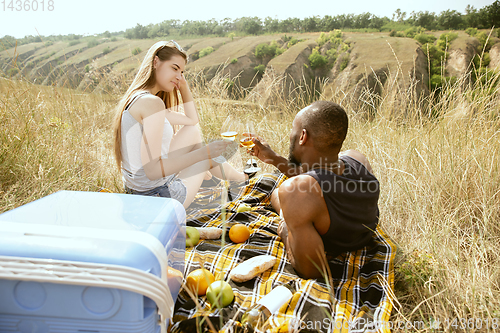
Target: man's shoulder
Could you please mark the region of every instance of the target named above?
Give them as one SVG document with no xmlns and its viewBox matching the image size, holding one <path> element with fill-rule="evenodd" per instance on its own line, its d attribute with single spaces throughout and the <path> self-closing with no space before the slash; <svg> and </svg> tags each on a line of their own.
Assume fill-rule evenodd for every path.
<svg viewBox="0 0 500 333">
<path fill-rule="evenodd" d="M 358 151 L 353 149 L 350 149 L 346 151 L 338 155 L 340 156 L 338 157 L 347 156 L 356 160 L 360 163 L 365 166 L 368 171 L 373 174 L 373 171 L 371 166 L 366 156 L 362 153 Z"/>
<path fill-rule="evenodd" d="M 321 195 L 321 189 L 319 185 L 315 179 L 311 176 L 306 174 L 301 174 L 288 179 L 282 183 L 279 189 L 280 200 L 291 200 L 299 202 L 307 202 L 310 200 L 317 200 Z"/>
<path fill-rule="evenodd" d="M 302 224 L 300 225 L 311 223 L 323 212 L 324 200 L 321 189 L 317 181 L 311 176 L 305 174 L 301 174 L 288 179 L 279 187 L 279 199 L 284 216 L 288 223 Z"/>
</svg>

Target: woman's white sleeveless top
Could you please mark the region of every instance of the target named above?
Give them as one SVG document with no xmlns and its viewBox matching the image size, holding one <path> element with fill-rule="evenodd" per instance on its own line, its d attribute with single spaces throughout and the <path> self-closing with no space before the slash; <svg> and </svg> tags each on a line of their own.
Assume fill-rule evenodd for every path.
<svg viewBox="0 0 500 333">
<path fill-rule="evenodd" d="M 125 186 L 136 191 L 146 191 L 162 185 L 170 178 L 168 177 L 151 180 L 146 176 L 141 159 L 141 143 L 143 132 L 143 125 L 136 120 L 128 111 L 134 102 L 149 92 L 142 91 L 134 94 L 130 102 L 126 107 L 122 114 L 121 125 L 121 142 L 122 164 L 122 177 Z M 173 127 L 165 117 L 161 151 L 161 155 L 162 159 L 167 158 L 173 134 Z"/>
</svg>

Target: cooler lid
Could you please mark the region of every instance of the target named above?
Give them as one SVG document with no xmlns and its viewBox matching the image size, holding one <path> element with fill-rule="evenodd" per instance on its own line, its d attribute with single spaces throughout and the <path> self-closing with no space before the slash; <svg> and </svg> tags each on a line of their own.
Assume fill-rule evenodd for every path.
<svg viewBox="0 0 500 333">
<path fill-rule="evenodd" d="M 70 191 L 60 191 L 7 212 L 0 214 L 0 254 L 6 255 L 39 258 L 44 258 L 124 265 L 151 272 L 160 277 L 162 268 L 166 263 L 161 263 L 174 248 L 173 254 L 178 256 L 177 260 L 184 261 L 185 236 L 184 232 L 185 218 L 185 211 L 182 205 L 175 199 L 111 193 Z M 170 255 L 167 261 L 171 261 Z"/>
</svg>

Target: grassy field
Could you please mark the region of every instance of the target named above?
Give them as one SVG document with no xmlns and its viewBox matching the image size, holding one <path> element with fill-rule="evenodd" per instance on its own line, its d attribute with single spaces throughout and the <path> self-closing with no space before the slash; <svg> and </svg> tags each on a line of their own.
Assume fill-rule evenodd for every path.
<svg viewBox="0 0 500 333">
<path fill-rule="evenodd" d="M 344 149 L 356 149 L 366 154 L 381 184 L 381 224 L 399 247 L 396 266 L 396 280 L 393 319 L 413 321 L 451 320 L 456 318 L 489 320 L 490 328 L 486 329 L 485 320 L 481 329 L 460 329 L 460 323 L 448 331 L 493 331 L 500 326 L 500 252 L 498 246 L 500 235 L 500 96 L 497 76 L 489 81 L 487 86 L 466 86 L 466 77 L 426 100 L 414 100 L 407 91 L 397 91 L 405 96 L 390 95 L 378 101 L 370 117 L 363 111 L 354 108 L 355 102 L 345 96 L 335 95 L 330 99 L 342 103 L 350 116 L 350 128 Z M 65 88 L 34 85 L 0 78 L 0 213 L 60 190 L 98 191 L 102 186 L 113 191 L 122 191 L 121 178 L 112 159 L 111 120 L 119 95 L 86 94 Z M 205 137 L 217 137 L 222 120 L 229 114 L 255 120 L 260 135 L 264 136 L 277 151 L 286 156 L 288 152 L 288 135 L 294 115 L 311 100 L 304 93 L 293 99 L 277 99 L 272 107 L 265 108 L 251 102 L 230 100 L 224 88 L 224 77 L 218 76 L 206 83 L 200 76 L 191 74 L 189 80 L 201 114 L 201 124 Z"/>
</svg>

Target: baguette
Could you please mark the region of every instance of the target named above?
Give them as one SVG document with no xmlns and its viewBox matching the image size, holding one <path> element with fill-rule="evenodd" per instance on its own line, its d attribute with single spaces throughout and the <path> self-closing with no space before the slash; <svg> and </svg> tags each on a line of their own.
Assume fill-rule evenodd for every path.
<svg viewBox="0 0 500 333">
<path fill-rule="evenodd" d="M 276 257 L 269 255 L 261 255 L 249 259 L 239 264 L 231 270 L 229 277 L 236 282 L 244 282 L 252 279 L 263 272 L 274 266 L 276 262 Z"/>
<path fill-rule="evenodd" d="M 197 227 L 195 228 L 199 231 L 200 237 L 200 239 L 217 239 L 221 237 L 222 233 L 222 229 L 215 227 Z"/>
</svg>

